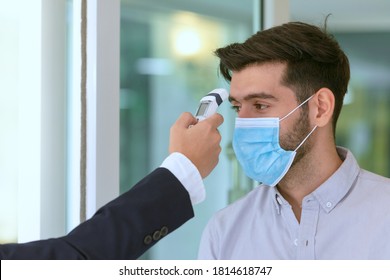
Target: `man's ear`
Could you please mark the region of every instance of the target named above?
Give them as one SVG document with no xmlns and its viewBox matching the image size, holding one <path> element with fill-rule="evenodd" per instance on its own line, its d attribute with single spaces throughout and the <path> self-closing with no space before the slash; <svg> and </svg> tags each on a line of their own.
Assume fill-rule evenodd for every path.
<svg viewBox="0 0 390 280">
<path fill-rule="evenodd" d="M 333 93 L 330 89 L 326 88 L 320 88 L 314 95 L 311 102 L 312 103 L 311 112 L 315 125 L 319 127 L 323 127 L 327 125 L 332 123 L 332 119 L 335 105 L 335 98 Z"/>
</svg>

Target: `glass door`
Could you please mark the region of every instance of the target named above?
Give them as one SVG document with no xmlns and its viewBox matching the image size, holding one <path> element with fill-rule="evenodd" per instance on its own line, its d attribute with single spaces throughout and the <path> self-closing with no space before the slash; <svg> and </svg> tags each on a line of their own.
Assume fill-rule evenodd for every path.
<svg viewBox="0 0 390 280">
<path fill-rule="evenodd" d="M 121 0 L 121 82 L 120 121 L 121 131 L 120 170 L 121 192 L 125 191 L 153 169 L 159 166 L 168 153 L 169 129 L 182 112 L 188 111 L 194 114 L 201 98 L 214 88 L 223 87 L 228 89 L 229 85 L 218 75 L 218 62 L 212 53 L 215 49 L 233 42 L 245 40 L 252 32 L 252 13 L 253 1 L 137 1 Z M 167 237 L 143 257 L 154 259 L 194 259 L 197 255 L 198 245 L 203 228 L 212 214 L 229 203 L 229 191 L 232 186 L 232 179 L 228 170 L 232 169 L 230 144 L 234 114 L 227 101 L 219 109 L 226 121 L 220 129 L 223 149 L 218 166 L 205 181 L 207 196 L 207 200 L 195 208 L 196 218 Z"/>
</svg>

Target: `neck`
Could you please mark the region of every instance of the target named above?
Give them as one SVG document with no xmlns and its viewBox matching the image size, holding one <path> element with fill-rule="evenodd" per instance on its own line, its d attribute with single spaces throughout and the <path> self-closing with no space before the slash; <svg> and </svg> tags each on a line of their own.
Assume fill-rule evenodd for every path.
<svg viewBox="0 0 390 280">
<path fill-rule="evenodd" d="M 282 195 L 290 204 L 298 221 L 300 221 L 302 200 L 306 196 L 311 193 L 327 180 L 340 166 L 343 163 L 337 153 L 336 147 L 334 145 L 330 147 L 318 149 L 313 148 L 310 152 L 306 154 L 297 162 L 292 166 L 286 175 L 278 185 L 278 190 Z"/>
</svg>

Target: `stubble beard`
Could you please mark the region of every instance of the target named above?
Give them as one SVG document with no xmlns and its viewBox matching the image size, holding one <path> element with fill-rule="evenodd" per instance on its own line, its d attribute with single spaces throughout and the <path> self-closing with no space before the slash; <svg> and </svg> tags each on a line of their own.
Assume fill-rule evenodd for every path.
<svg viewBox="0 0 390 280">
<path fill-rule="evenodd" d="M 295 150 L 301 143 L 309 134 L 313 128 L 310 125 L 308 114 L 308 110 L 302 110 L 299 118 L 294 124 L 291 130 L 288 131 L 286 135 L 280 136 L 280 145 L 284 150 L 291 151 Z M 291 166 L 292 167 L 303 160 L 309 153 L 311 151 L 313 144 L 310 136 L 298 149 L 296 152 L 296 155 Z"/>
</svg>

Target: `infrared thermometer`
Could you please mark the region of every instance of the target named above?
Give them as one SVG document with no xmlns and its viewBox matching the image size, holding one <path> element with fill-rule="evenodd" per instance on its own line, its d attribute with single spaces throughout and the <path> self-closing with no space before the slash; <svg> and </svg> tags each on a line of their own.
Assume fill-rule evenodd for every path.
<svg viewBox="0 0 390 280">
<path fill-rule="evenodd" d="M 201 121 L 216 113 L 218 106 L 228 97 L 228 93 L 225 89 L 221 88 L 216 88 L 218 89 L 215 89 L 210 92 L 200 100 L 200 103 L 195 115 L 198 121 Z"/>
</svg>

